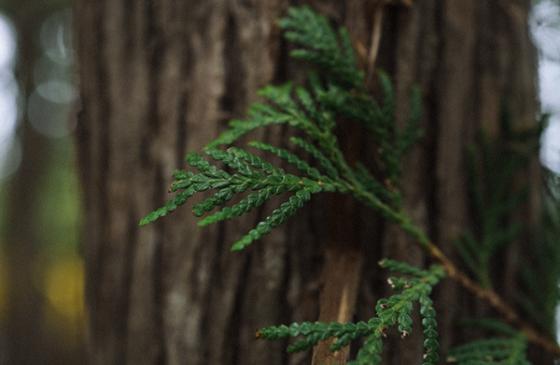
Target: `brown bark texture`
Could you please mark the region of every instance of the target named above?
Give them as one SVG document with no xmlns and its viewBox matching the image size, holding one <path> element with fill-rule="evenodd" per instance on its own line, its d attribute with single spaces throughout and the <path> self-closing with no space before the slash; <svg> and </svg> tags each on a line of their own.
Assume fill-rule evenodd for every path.
<svg viewBox="0 0 560 365">
<path fill-rule="evenodd" d="M 368 319 L 373 313 L 375 300 L 389 291 L 376 262 L 385 256 L 421 265 L 429 261 L 397 227 L 386 225 L 361 206 L 340 197 L 319 196 L 285 226 L 241 254 L 229 252 L 229 245 L 272 209 L 268 204 L 258 214 L 200 230 L 187 207 L 150 226 L 139 228 L 137 222 L 142 216 L 164 202 L 172 171 L 183 166 L 185 151 L 197 151 L 220 132 L 231 117 L 242 117 L 249 103 L 256 100 L 256 90 L 268 83 L 301 78 L 303 65 L 290 59 L 276 22 L 295 1 L 219 0 L 193 1 L 163 0 L 78 0 L 76 7 L 76 22 L 81 104 L 78 135 L 79 159 L 86 211 L 84 250 L 87 262 L 87 291 L 91 364 L 309 364 L 312 354 L 286 355 L 284 342 L 268 343 L 255 340 L 255 331 L 262 326 L 323 318 Z M 535 113 L 535 57 L 527 31 L 529 0 L 422 0 L 382 4 L 383 17 L 378 15 L 379 2 L 364 0 L 306 2 L 339 24 L 347 26 L 358 49 L 366 50 L 378 43 L 376 66 L 387 70 L 395 81 L 399 124 L 407 118 L 407 100 L 413 85 L 420 85 L 424 97 L 423 140 L 405 161 L 403 183 L 406 210 L 452 258 L 454 241 L 469 222 L 464 151 L 480 128 L 499 136 L 500 106 L 507 100 L 516 127 L 533 125 Z M 486 309 L 448 280 L 443 282 L 436 293 L 443 351 L 464 337 L 457 321 Z M 389 340 L 385 353 L 387 365 L 418 363 L 423 342 L 418 332 L 404 340 Z M 341 129 L 341 138 L 352 156 L 368 159 L 374 149 L 357 125 Z M 514 291 L 520 249 L 508 252 L 497 286 L 506 297 Z M 339 307 L 318 306 L 320 300 L 336 292 L 330 285 L 337 285 L 351 297 L 333 299 L 354 305 L 341 316 Z M 282 144 L 290 131 L 278 129 L 258 132 L 252 137 Z M 345 282 L 324 267 L 347 271 L 352 278 Z M 528 217 L 535 216 L 538 198 L 527 207 Z M 347 247 L 347 259 L 339 255 Z"/>
</svg>

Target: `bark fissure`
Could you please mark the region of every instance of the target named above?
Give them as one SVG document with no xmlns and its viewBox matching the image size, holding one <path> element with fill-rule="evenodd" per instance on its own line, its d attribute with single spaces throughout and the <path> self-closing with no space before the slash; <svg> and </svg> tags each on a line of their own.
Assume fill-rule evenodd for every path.
<svg viewBox="0 0 560 365">
<path fill-rule="evenodd" d="M 133 280 L 134 258 L 136 254 L 137 230 L 137 224 L 135 214 L 130 212 L 127 219 L 128 231 L 126 242 L 125 250 L 127 254 L 124 259 L 124 263 L 122 267 L 122 273 L 123 281 L 121 291 L 122 298 L 116 311 L 115 316 L 116 321 L 115 326 L 118 337 L 122 339 L 122 347 L 115 357 L 115 364 L 127 364 L 128 333 L 131 298 L 131 288 Z"/>
<path fill-rule="evenodd" d="M 220 259 L 216 259 L 212 264 L 209 279 L 209 283 L 208 285 L 209 289 L 208 293 L 204 299 L 205 304 L 205 308 L 210 308 L 219 301 L 214 294 L 213 288 L 218 292 L 223 286 L 224 281 L 222 277 L 223 269 L 221 265 L 222 264 Z M 215 246 L 216 252 L 222 252 L 224 247 L 226 227 L 224 223 L 220 223 L 218 228 Z M 213 319 L 211 311 L 208 311 L 203 314 L 203 318 L 201 322 L 201 333 L 208 333 L 211 331 Z M 208 344 L 205 349 L 205 358 L 209 359 L 213 349 Z M 224 343 L 219 345 L 224 346 Z"/>
<path fill-rule="evenodd" d="M 121 25 L 120 31 L 122 32 L 123 38 L 123 43 L 124 49 L 128 51 L 123 53 L 123 58 L 121 62 L 121 71 L 123 75 L 123 78 L 128 79 L 130 76 L 130 67 L 126 66 L 133 62 L 133 52 L 130 51 L 134 49 L 135 43 L 135 36 L 134 32 L 136 24 L 135 23 L 135 18 L 130 14 L 134 14 L 134 8 L 137 3 L 133 0 L 123 0 L 120 11 L 121 17 L 120 21 Z"/>
<path fill-rule="evenodd" d="M 157 135 L 161 124 L 158 122 L 159 112 L 158 96 L 160 91 L 160 67 L 162 63 L 162 59 L 167 55 L 165 53 L 166 49 L 161 43 L 161 37 L 157 28 L 157 13 L 153 0 L 149 0 L 144 3 L 145 22 L 144 39 L 143 45 L 146 49 L 145 53 L 146 57 L 146 66 L 149 71 L 147 84 L 148 84 L 147 96 L 148 100 L 146 123 L 146 127 L 149 131 L 145 135 L 146 152 L 150 150 L 149 146 L 153 141 L 153 136 Z"/>
<path fill-rule="evenodd" d="M 440 63 L 438 62 L 432 68 L 428 85 L 428 96 L 425 109 L 429 116 L 429 121 L 430 125 L 426 128 L 427 157 L 428 161 L 437 161 L 437 145 L 439 138 L 439 131 L 441 127 L 440 115 L 437 113 L 438 107 L 438 101 L 437 97 L 438 91 L 438 76 L 441 72 Z M 432 169 L 427 168 L 425 171 L 426 181 L 429 181 L 427 192 L 429 225 L 428 231 L 431 237 L 439 237 L 439 231 L 437 221 L 439 215 L 439 211 L 437 202 L 438 182 Z M 439 36 L 442 31 L 443 16 L 441 2 L 435 0 L 434 5 L 434 29 L 431 37 L 435 38 L 435 58 L 439 60 L 442 58 L 443 50 L 443 45 Z"/>
<path fill-rule="evenodd" d="M 164 243 L 161 239 L 165 230 L 165 225 L 161 222 L 155 226 L 156 238 L 154 256 L 154 261 L 152 265 L 153 289 L 153 306 L 154 310 L 152 315 L 154 316 L 155 331 L 154 336 L 157 340 L 157 352 L 155 364 L 162 365 L 167 363 L 166 344 L 166 335 L 164 325 L 163 311 L 159 308 L 163 308 L 165 292 L 164 281 L 165 268 L 164 255 Z M 161 169 L 156 169 L 155 182 L 156 186 L 162 186 L 164 181 Z M 160 204 L 164 200 L 161 194 L 156 193 L 153 200 L 154 204 Z M 136 224 L 136 215 L 134 217 Z"/>
<path fill-rule="evenodd" d="M 176 142 L 177 150 L 176 157 L 177 155 L 176 164 L 177 166 L 181 166 L 184 162 L 186 148 L 187 134 L 187 129 L 185 117 L 186 115 L 186 110 L 188 109 L 187 94 L 184 89 L 179 96 L 179 103 L 177 111 L 177 119 L 176 123 L 177 127 L 177 131 Z"/>
<path fill-rule="evenodd" d="M 235 342 L 231 350 L 231 355 L 229 359 L 231 363 L 240 363 L 240 358 L 242 355 L 240 351 L 245 348 L 237 335 L 239 329 L 242 325 L 242 320 L 241 311 L 243 307 L 243 303 L 247 290 L 247 284 L 252 260 L 250 255 L 246 260 L 241 271 L 240 278 L 237 285 L 231 318 L 227 327 L 228 338 L 236 338 Z"/>
<path fill-rule="evenodd" d="M 98 120 L 92 126 L 97 132 L 92 137 L 92 158 L 91 165 L 85 168 L 92 168 L 93 182 L 89 191 L 93 204 L 92 208 L 97 216 L 96 226 L 99 233 L 98 239 L 91 248 L 93 256 L 88 266 L 93 265 L 87 279 L 87 284 L 91 289 L 91 299 L 94 303 L 91 313 L 91 322 L 95 335 L 95 340 L 100 340 L 108 319 L 103 317 L 99 318 L 97 310 L 103 307 L 106 297 L 103 292 L 102 283 L 105 277 L 105 260 L 107 249 L 111 238 L 108 230 L 109 204 L 107 197 L 108 193 L 105 183 L 110 163 L 109 133 L 111 110 L 111 103 L 104 86 L 108 81 L 108 61 L 105 48 L 106 35 L 104 31 L 105 1 L 101 1 L 97 4 L 92 26 L 98 30 L 95 41 L 99 46 L 99 51 L 94 60 L 95 70 L 98 80 L 94 96 L 91 100 L 100 106 L 96 109 Z M 100 346 L 100 355 L 102 359 L 107 346 L 93 342 L 95 346 Z M 86 82 L 87 79 L 82 78 L 82 82 Z"/>
</svg>

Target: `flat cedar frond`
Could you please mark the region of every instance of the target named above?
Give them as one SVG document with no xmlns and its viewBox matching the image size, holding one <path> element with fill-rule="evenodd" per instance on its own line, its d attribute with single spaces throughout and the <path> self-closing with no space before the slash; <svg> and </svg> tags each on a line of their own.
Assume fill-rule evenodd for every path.
<svg viewBox="0 0 560 365">
<path fill-rule="evenodd" d="M 230 145 L 246 134 L 258 128 L 278 124 L 285 124 L 305 132 L 312 138 L 317 138 L 320 132 L 316 125 L 312 122 L 305 112 L 292 97 L 293 86 L 289 83 L 281 86 L 269 86 L 265 87 L 259 91 L 259 95 L 268 100 L 272 105 L 256 103 L 251 106 L 246 120 L 234 120 L 229 123 L 229 128 L 216 139 L 207 145 L 207 149 L 215 148 L 224 145 Z"/>
<path fill-rule="evenodd" d="M 357 162 L 354 172 L 356 177 L 365 188 L 380 199 L 384 203 L 390 206 L 396 207 L 400 206 L 401 200 L 401 193 L 395 186 L 391 185 L 387 186 L 376 179 L 367 169 L 363 164 Z"/>
<path fill-rule="evenodd" d="M 274 166 L 257 156 L 246 151 L 233 147 L 225 151 L 212 149 L 206 152 L 211 158 L 222 163 L 233 171 L 228 172 L 211 164 L 198 154 L 188 154 L 187 161 L 192 167 L 198 169 L 198 173 L 182 171 L 176 173 L 172 189 L 178 192 L 175 198 L 171 200 L 163 207 L 151 213 L 141 221 L 142 225 L 147 224 L 167 214 L 186 202 L 187 198 L 198 192 L 211 190 L 216 193 L 193 207 L 193 212 L 197 217 L 222 205 L 232 199 L 234 195 L 250 191 L 250 194 L 233 206 L 224 208 L 206 217 L 198 223 L 202 226 L 236 217 L 246 213 L 260 206 L 273 196 L 285 193 L 292 193 L 292 196 L 232 246 L 232 250 L 241 250 L 270 231 L 291 216 L 309 200 L 312 194 L 323 192 L 345 190 L 328 178 L 323 176 L 316 170 L 310 170 L 308 176 L 298 176 L 287 173 L 283 170 Z M 291 162 L 298 167 L 302 167 L 302 161 L 291 158 Z"/>
<path fill-rule="evenodd" d="M 526 339 L 521 335 L 510 338 L 497 338 L 474 341 L 468 344 L 455 348 L 449 353 L 448 362 L 460 365 L 517 365 L 529 365 L 530 363 L 526 357 L 526 350 L 527 344 Z"/>
<path fill-rule="evenodd" d="M 328 176 L 334 179 L 340 179 L 340 173 L 336 166 L 335 167 L 335 162 L 331 161 L 321 150 L 312 143 L 309 142 L 304 139 L 297 137 L 291 137 L 290 142 L 296 146 L 299 147 L 306 152 L 318 162 L 322 169 L 326 172 Z"/>
<path fill-rule="evenodd" d="M 247 118 L 231 121 L 228 129 L 205 147 L 206 154 L 220 164 L 214 166 L 200 155 L 190 154 L 186 161 L 199 172 L 178 171 L 170 190 L 177 194 L 161 208 L 149 214 L 140 222 L 143 226 L 174 211 L 196 193 L 213 191 L 213 195 L 193 207 L 194 216 L 200 217 L 210 213 L 198 223 L 203 226 L 241 216 L 261 206 L 274 196 L 286 193 L 292 194 L 289 198 L 233 245 L 233 250 L 241 250 L 288 219 L 315 194 L 322 192 L 348 193 L 395 221 L 400 207 L 400 194 L 397 190 L 401 156 L 415 140 L 418 134 L 419 100 L 412 107 L 411 124 L 401 132 L 396 130 L 394 121 L 395 99 L 392 83 L 386 74 L 379 74 L 384 103 L 378 104 L 365 89 L 362 72 L 357 66 L 346 30 L 334 31 L 327 20 L 306 7 L 289 9 L 288 17 L 280 22 L 287 39 L 298 47 L 292 55 L 310 62 L 321 69 L 321 77 L 311 72 L 307 87 L 294 86 L 290 83 L 278 86 L 266 86 L 258 93 L 267 102 L 253 104 L 249 110 Z M 372 131 L 380 151 L 377 169 L 382 176 L 371 174 L 363 166 L 353 167 L 346 162 L 334 131 L 337 118 L 349 116 L 363 122 Z M 300 176 L 290 174 L 245 149 L 231 147 L 224 151 L 220 147 L 230 145 L 255 129 L 272 125 L 286 125 L 300 131 L 303 135 L 289 138 L 293 145 L 310 156 L 314 163 L 308 162 L 293 152 L 258 141 L 251 142 L 249 146 L 278 157 L 299 171 Z M 247 194 L 234 205 L 222 207 L 240 194 Z M 223 169 L 218 166 L 223 164 L 228 170 Z M 216 208 L 223 209 L 211 213 Z"/>
<path fill-rule="evenodd" d="M 497 337 L 472 341 L 451 349 L 448 356 L 448 362 L 459 365 L 531 365 L 527 358 L 527 340 L 525 336 L 500 321 L 488 319 L 474 321 L 469 325 L 491 330 L 497 334 Z"/>
<path fill-rule="evenodd" d="M 288 16 L 279 22 L 280 26 L 285 32 L 285 38 L 293 44 L 299 47 L 291 52 L 292 57 L 305 60 L 319 67 L 322 72 L 326 73 L 328 78 L 340 83 L 347 87 L 356 87 L 362 85 L 364 77 L 363 72 L 357 67 L 354 53 L 348 33 L 343 27 L 337 32 L 333 29 L 326 18 L 316 13 L 306 6 L 288 9 Z"/>
<path fill-rule="evenodd" d="M 391 81 L 387 74 L 378 71 L 382 94 L 382 104 L 380 104 L 370 96 L 367 90 L 359 88 L 350 93 L 345 91 L 344 87 L 331 83 L 325 89 L 318 92 L 318 98 L 323 105 L 343 118 L 359 122 L 370 132 L 377 146 L 378 167 L 382 172 L 386 180 L 390 181 L 394 185 L 398 184 L 401 172 L 402 159 L 414 144 L 418 141 L 422 134 L 420 123 L 422 114 L 421 107 L 422 101 L 419 89 L 414 88 L 410 97 L 410 111 L 406 124 L 402 130 L 396 126 L 395 97 Z"/>
<path fill-rule="evenodd" d="M 471 231 L 466 231 L 455 243 L 464 263 L 483 287 L 491 287 L 491 261 L 497 253 L 517 239 L 521 231 L 521 225 L 513 222 L 510 216 L 512 210 L 524 203 L 527 198 L 527 188 L 523 186 L 515 186 L 512 182 L 526 167 L 529 161 L 528 155 L 512 149 L 511 140 L 492 139 L 485 134 L 481 132 L 478 144 L 470 148 L 468 152 L 468 169 L 470 192 L 473 203 L 472 211 L 476 229 Z"/>
<path fill-rule="evenodd" d="M 364 344 L 358 351 L 355 360 L 351 361 L 349 365 L 373 365 L 381 363 L 382 342 L 389 328 L 396 327 L 403 338 L 411 334 L 413 325 L 412 314 L 413 306 L 416 301 L 420 304 L 420 314 L 422 318 L 423 334 L 425 335 L 423 365 L 434 365 L 438 363 L 439 356 L 438 351 L 439 347 L 437 329 L 436 315 L 430 295 L 433 287 L 444 277 L 444 270 L 439 266 L 434 266 L 427 270 L 422 270 L 401 262 L 390 260 L 382 260 L 379 265 L 400 276 L 389 278 L 388 282 L 397 293 L 378 301 L 376 307 L 376 316 L 366 322 L 348 323 L 336 323 L 308 322 L 262 328 L 257 334 L 258 338 L 270 340 L 292 337 L 301 337 L 290 346 L 287 351 L 294 352 L 308 350 L 321 341 L 331 338 L 336 339 L 331 346 L 331 351 L 337 351 L 359 338 L 365 338 Z"/>
<path fill-rule="evenodd" d="M 385 73 L 379 72 L 380 101 L 373 98 L 365 86 L 363 73 L 357 66 L 350 39 L 345 29 L 334 30 L 326 18 L 317 14 L 307 7 L 296 7 L 288 10 L 288 16 L 279 22 L 286 38 L 295 48 L 290 55 L 308 62 L 319 70 L 310 73 L 305 86 L 295 86 L 290 83 L 278 86 L 266 86 L 258 93 L 265 101 L 251 105 L 245 118 L 231 121 L 227 130 L 206 146 L 204 155 L 190 153 L 185 160 L 194 171 L 178 170 L 170 189 L 176 195 L 162 207 L 148 214 L 139 224 L 144 225 L 168 215 L 197 193 L 205 192 L 210 196 L 193 207 L 194 216 L 201 217 L 198 225 L 203 226 L 239 217 L 262 206 L 274 196 L 286 195 L 286 199 L 245 235 L 233 244 L 232 251 L 242 250 L 286 221 L 316 194 L 326 192 L 349 194 L 391 222 L 396 223 L 449 272 L 470 290 L 483 290 L 457 269 L 452 263 L 402 209 L 399 187 L 403 156 L 420 138 L 421 97 L 417 88 L 411 93 L 408 119 L 402 129 L 396 126 L 396 96 L 390 79 Z M 413 331 L 412 311 L 416 302 L 419 306 L 424 338 L 423 365 L 436 365 L 438 361 L 438 339 L 435 309 L 430 296 L 432 289 L 444 275 L 444 269 L 438 265 L 424 270 L 391 260 L 383 260 L 380 265 L 397 274 L 388 279 L 396 294 L 376 302 L 375 316 L 366 322 L 350 323 L 297 323 L 287 326 L 267 327 L 258 332 L 258 337 L 271 340 L 290 337 L 300 338 L 287 349 L 291 351 L 306 351 L 322 340 L 335 338 L 330 350 L 336 351 L 361 338 L 363 343 L 351 365 L 379 364 L 387 330 L 395 326 L 404 338 Z M 483 144 L 482 158 L 485 174 L 498 174 L 492 187 L 485 182 L 477 183 L 473 193 L 476 197 L 482 234 L 466 232 L 461 247 L 465 261 L 472 271 L 485 281 L 489 260 L 497 248 L 502 247 L 517 235 L 517 228 L 504 230 L 501 224 L 510 209 L 521 202 L 524 196 L 516 191 L 504 194 L 511 178 L 522 164 L 520 158 L 507 165 L 490 157 L 488 148 Z M 453 359 L 461 364 L 519 364 L 527 364 L 523 354 L 526 343 L 522 336 L 515 336 L 504 340 L 489 340 L 455 350 Z M 372 138 L 375 164 L 373 172 L 360 163 L 351 164 L 346 160 L 335 133 L 337 122 L 358 121 Z M 230 146 L 254 130 L 273 125 L 282 125 L 298 131 L 298 135 L 290 138 L 294 151 L 257 141 L 249 143 L 249 147 L 280 159 L 296 172 L 290 173 L 248 150 Z M 506 304 L 499 302 L 495 307 L 503 313 L 512 312 Z M 302 151 L 310 160 L 299 156 Z M 516 136 L 520 141 L 526 136 Z"/>
<path fill-rule="evenodd" d="M 368 322 L 346 323 L 340 323 L 334 322 L 330 323 L 312 322 L 294 323 L 288 326 L 284 325 L 264 328 L 257 333 L 258 338 L 270 340 L 274 340 L 291 337 L 299 337 L 304 337 L 288 347 L 288 352 L 294 352 L 305 351 L 320 342 L 334 337 L 338 340 L 332 345 L 331 350 L 336 351 L 345 346 L 353 340 L 367 335 L 377 328 L 378 324 L 378 319 L 373 319 Z"/>
<path fill-rule="evenodd" d="M 290 164 L 294 166 L 301 172 L 307 175 L 308 177 L 318 179 L 324 178 L 319 170 L 311 166 L 305 161 L 300 158 L 296 155 L 289 151 L 281 148 L 276 147 L 266 143 L 254 141 L 250 143 L 249 142 L 249 146 L 256 148 L 262 151 L 268 152 L 274 154 L 283 160 Z"/>
</svg>

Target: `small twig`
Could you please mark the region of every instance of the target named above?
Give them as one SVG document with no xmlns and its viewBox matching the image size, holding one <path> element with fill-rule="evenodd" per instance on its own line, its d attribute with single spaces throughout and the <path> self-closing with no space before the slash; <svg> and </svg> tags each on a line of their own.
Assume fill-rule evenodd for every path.
<svg viewBox="0 0 560 365">
<path fill-rule="evenodd" d="M 503 316 L 505 320 L 519 328 L 519 329 L 529 341 L 553 354 L 560 356 L 560 345 L 547 336 L 540 333 L 534 326 L 522 319 L 512 306 L 508 304 L 492 289 L 482 287 L 457 268 L 453 262 L 434 244 L 430 244 L 427 252 L 444 267 L 449 277 L 457 282 L 464 288 L 480 299 L 486 302 L 493 308 Z"/>
<path fill-rule="evenodd" d="M 537 330 L 533 325 L 526 321 L 517 313 L 515 309 L 511 306 L 493 290 L 489 288 L 485 288 L 471 279 L 454 264 L 451 259 L 444 254 L 438 246 L 429 239 L 425 232 L 412 222 L 408 215 L 402 211 L 396 211 L 382 202 L 373 195 L 368 192 L 362 191 L 356 191 L 357 199 L 361 200 L 368 204 L 383 215 L 389 220 L 397 224 L 407 233 L 416 240 L 415 241 L 426 253 L 443 266 L 449 277 L 459 283 L 465 289 L 473 294 L 478 298 L 486 302 L 499 313 L 503 316 L 505 320 L 519 329 L 526 337 L 528 341 L 538 346 L 555 355 L 560 356 L 560 345 L 551 338 Z"/>
<path fill-rule="evenodd" d="M 382 30 L 383 18 L 383 12 L 384 4 L 380 3 L 376 4 L 373 12 L 372 21 L 372 27 L 370 44 L 369 51 L 367 57 L 367 70 L 366 68 L 367 75 L 366 80 L 366 84 L 370 84 L 374 72 L 376 59 L 378 54 Z"/>
<path fill-rule="evenodd" d="M 434 259 L 440 263 L 446 271 L 449 277 L 457 282 L 464 288 L 473 294 L 478 298 L 486 302 L 493 308 L 503 316 L 505 320 L 514 325 L 526 336 L 529 341 L 551 353 L 560 356 L 560 345 L 548 336 L 539 332 L 534 326 L 522 319 L 512 306 L 511 306 L 494 291 L 491 289 L 483 287 L 471 279 L 463 272 L 432 242 L 427 237 L 423 232 L 406 219 L 402 219 L 403 215 L 399 214 L 391 216 L 403 227 L 403 229 L 417 239 L 418 244 Z M 383 12 L 385 6 L 393 2 L 408 6 L 413 5 L 413 0 L 383 0 L 375 4 L 374 8 L 371 41 L 369 51 L 366 52 L 364 45 L 358 42 L 356 46 L 358 55 L 362 62 L 366 67 L 368 84 L 372 75 L 379 48 L 379 44 L 382 30 Z M 392 215 L 389 211 L 385 212 Z"/>
<path fill-rule="evenodd" d="M 363 262 L 363 255 L 358 249 L 346 247 L 349 245 L 341 245 L 332 243 L 327 249 L 322 276 L 323 286 L 321 290 L 319 305 L 319 321 L 324 322 L 333 322 L 346 323 L 351 321 L 355 310 L 355 304 L 357 299 L 360 279 L 361 270 Z M 329 341 L 323 341 L 316 345 L 313 352 L 312 365 L 342 365 L 347 363 L 349 352 L 348 346 L 334 353 L 329 349 L 333 341 Z"/>
<path fill-rule="evenodd" d="M 396 4 L 408 7 L 412 6 L 414 0 L 376 0 L 373 6 L 372 19 L 372 25 L 369 49 L 366 56 L 365 46 L 361 43 L 357 43 L 357 48 L 359 56 L 365 61 L 366 75 L 366 84 L 370 83 L 374 73 L 376 60 L 377 60 L 382 32 L 384 10 L 387 5 Z"/>
<path fill-rule="evenodd" d="M 420 247 L 424 249 L 429 255 L 443 266 L 449 277 L 457 282 L 465 289 L 473 294 L 478 298 L 486 302 L 499 313 L 501 314 L 506 321 L 515 326 L 526 336 L 527 340 L 553 354 L 560 356 L 560 345 L 548 336 L 541 333 L 531 324 L 526 321 L 517 313 L 515 309 L 511 306 L 493 290 L 488 288 L 483 287 L 471 279 L 463 272 L 440 250 L 438 246 L 429 240 L 426 235 L 409 221 L 403 214 L 398 214 L 402 218 L 397 221 L 405 231 L 415 238 Z"/>
</svg>

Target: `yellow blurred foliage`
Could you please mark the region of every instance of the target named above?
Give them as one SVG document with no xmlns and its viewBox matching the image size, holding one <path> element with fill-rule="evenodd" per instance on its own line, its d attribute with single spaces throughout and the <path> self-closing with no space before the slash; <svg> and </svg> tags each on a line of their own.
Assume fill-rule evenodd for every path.
<svg viewBox="0 0 560 365">
<path fill-rule="evenodd" d="M 47 323 L 53 324 L 55 323 L 70 332 L 81 332 L 84 326 L 85 317 L 84 312 L 84 265 L 82 259 L 76 256 L 72 256 L 64 258 L 60 258 L 48 265 L 45 271 L 43 284 L 44 292 L 52 310 L 47 310 L 45 314 Z"/>
<path fill-rule="evenodd" d="M 2 252 L 0 252 L 0 322 L 4 320 L 6 315 L 7 307 L 7 276 L 6 261 Z"/>
</svg>

